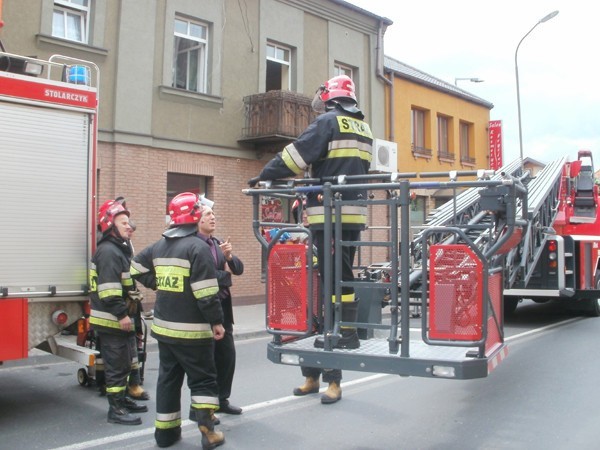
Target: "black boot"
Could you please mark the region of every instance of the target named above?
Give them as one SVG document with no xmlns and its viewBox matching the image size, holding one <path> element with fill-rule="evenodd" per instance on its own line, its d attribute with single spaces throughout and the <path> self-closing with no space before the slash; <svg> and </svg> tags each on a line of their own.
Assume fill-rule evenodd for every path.
<svg viewBox="0 0 600 450">
<path fill-rule="evenodd" d="M 132 399 L 131 399 L 124 395 L 123 400 L 123 406 L 124 406 L 131 412 L 147 412 L 148 410 L 147 406 L 145 405 L 139 404 Z"/>
<path fill-rule="evenodd" d="M 202 434 L 202 446 L 203 450 L 211 450 L 221 445 L 225 442 L 224 436 L 222 432 L 214 430 L 214 424 L 211 415 L 211 410 L 207 408 L 203 408 L 195 411 L 199 429 Z"/>
<path fill-rule="evenodd" d="M 343 326 L 345 327 L 341 327 L 341 337 L 333 347 L 333 348 L 344 349 L 356 349 L 360 347 L 360 342 L 356 328 Z M 343 302 L 341 306 L 341 320 L 344 322 L 356 322 L 358 318 L 358 300 L 351 302 Z M 316 337 L 314 344 L 314 348 L 324 348 L 324 341 L 323 337 Z"/>
<path fill-rule="evenodd" d="M 155 440 L 158 447 L 162 448 L 171 446 L 181 439 L 181 428 L 179 425 L 178 427 L 166 429 L 155 429 Z"/>
<path fill-rule="evenodd" d="M 111 394 L 107 394 L 107 398 L 109 403 L 109 410 L 107 418 L 109 423 L 113 423 L 127 425 L 140 425 L 142 422 L 140 417 L 130 414 L 129 410 L 124 405 L 123 399 L 125 395 L 121 394 L 117 395 Z"/>
</svg>

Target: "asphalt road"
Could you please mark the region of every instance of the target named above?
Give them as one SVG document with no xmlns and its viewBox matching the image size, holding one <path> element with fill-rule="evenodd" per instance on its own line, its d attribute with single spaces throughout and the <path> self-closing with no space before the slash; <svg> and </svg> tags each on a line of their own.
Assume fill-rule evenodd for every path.
<svg viewBox="0 0 600 450">
<path fill-rule="evenodd" d="M 317 448 L 361 450 L 372 449 L 596 449 L 600 447 L 598 434 L 600 389 L 597 382 L 600 365 L 597 348 L 600 319 L 577 317 L 551 305 L 527 304 L 519 307 L 516 317 L 508 320 L 506 326 L 509 356 L 488 378 L 473 380 L 442 380 L 351 372 L 344 372 L 343 400 L 333 405 L 321 405 L 318 396 L 292 397 L 291 390 L 302 381 L 299 368 L 272 364 L 266 358 L 266 337 L 238 341 L 238 365 L 231 402 L 244 407 L 242 416 L 220 415 L 226 438 L 224 449 L 313 449 Z M 155 448 L 153 435 L 154 401 L 148 401 L 150 412 L 143 414 L 143 425 L 131 427 L 108 424 L 106 420 L 107 402 L 92 389 L 79 386 L 76 379 L 78 365 L 52 356 L 41 356 L 0 367 L 0 449 L 61 449 Z M 201 448 L 199 433 L 193 423 L 185 420 L 182 439 L 173 449 Z M 152 348 L 146 366 L 145 387 L 154 396 L 158 356 Z M 182 398 L 183 411 L 189 406 L 189 391 L 184 387 Z"/>
</svg>

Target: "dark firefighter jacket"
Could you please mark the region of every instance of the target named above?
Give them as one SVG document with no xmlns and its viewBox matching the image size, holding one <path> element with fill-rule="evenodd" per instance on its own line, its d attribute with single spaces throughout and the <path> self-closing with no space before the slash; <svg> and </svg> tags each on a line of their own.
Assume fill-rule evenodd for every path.
<svg viewBox="0 0 600 450">
<path fill-rule="evenodd" d="M 128 315 L 128 311 L 125 299 L 128 291 L 134 289 L 134 284 L 130 274 L 130 263 L 132 255 L 131 247 L 124 241 L 109 234 L 101 239 L 91 262 L 89 278 L 91 306 L 90 323 L 95 330 L 116 334 L 123 334 L 132 333 L 136 330 L 124 331 L 120 329 L 119 320 Z"/>
<path fill-rule="evenodd" d="M 327 112 L 318 116 L 294 142 L 288 145 L 270 161 L 265 166 L 258 177 L 262 180 L 272 180 L 295 176 L 307 171 L 309 177 L 321 179 L 341 175 L 362 175 L 368 173 L 372 156 L 372 146 L 373 138 L 369 125 L 361 119 L 365 118 L 360 110 L 353 106 L 345 108 L 337 102 L 334 107 L 330 107 Z M 366 224 L 367 206 L 342 205 L 342 222 L 345 228 L 363 228 Z M 322 228 L 324 220 L 324 210 L 317 191 L 307 194 L 306 210 L 309 224 L 313 229 Z M 366 196 L 366 190 L 344 191 L 343 200 L 352 200 Z"/>
<path fill-rule="evenodd" d="M 181 344 L 199 344 L 213 338 L 212 325 L 223 323 L 223 315 L 218 295 L 218 288 L 215 265 L 209 246 L 196 234 L 197 226 L 182 226 L 177 228 L 170 229 L 163 233 L 163 238 L 146 248 L 132 259 L 131 275 L 145 286 L 156 290 L 157 294 L 151 331 L 153 337 L 162 342 Z"/>
</svg>

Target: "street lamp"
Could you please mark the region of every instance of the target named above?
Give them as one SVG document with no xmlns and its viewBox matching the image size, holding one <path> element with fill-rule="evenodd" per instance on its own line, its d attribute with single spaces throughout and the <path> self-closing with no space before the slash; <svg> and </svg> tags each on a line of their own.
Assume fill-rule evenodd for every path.
<svg viewBox="0 0 600 450">
<path fill-rule="evenodd" d="M 517 46 L 515 52 L 515 65 L 516 87 L 517 98 L 518 116 L 519 143 L 520 147 L 521 171 L 523 173 L 524 168 L 523 157 L 522 127 L 521 124 L 521 114 L 520 99 L 519 80 L 517 58 L 519 48 L 524 39 L 539 25 L 555 17 L 560 12 L 557 10 L 550 13 L 545 16 L 540 20 L 522 37 Z"/>
<path fill-rule="evenodd" d="M 462 80 L 477 83 L 483 82 L 485 80 L 478 78 L 472 77 L 468 77 L 466 78 L 455 78 L 455 85 L 457 85 L 457 82 Z"/>
</svg>

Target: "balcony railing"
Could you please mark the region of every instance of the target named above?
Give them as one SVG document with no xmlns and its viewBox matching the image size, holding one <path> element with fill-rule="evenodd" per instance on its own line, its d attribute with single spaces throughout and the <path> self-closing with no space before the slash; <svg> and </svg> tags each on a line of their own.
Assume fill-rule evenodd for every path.
<svg viewBox="0 0 600 450">
<path fill-rule="evenodd" d="M 469 155 L 461 155 L 461 157 L 460 159 L 463 164 L 472 166 L 476 164 L 476 158 L 468 156 Z"/>
<path fill-rule="evenodd" d="M 438 152 L 438 159 L 442 161 L 446 161 L 453 162 L 455 161 L 455 155 L 453 152 L 439 151 Z"/>
<path fill-rule="evenodd" d="M 262 144 L 292 140 L 298 137 L 303 130 L 312 122 L 317 115 L 311 108 L 312 99 L 301 94 L 289 91 L 271 91 L 264 93 L 251 95 L 244 97 L 246 111 L 245 126 L 242 131 L 242 137 L 240 141 Z"/>
<path fill-rule="evenodd" d="M 430 149 L 424 147 L 416 146 L 414 144 L 410 146 L 414 157 L 419 157 L 426 158 L 428 159 L 432 157 L 433 151 Z"/>
</svg>

